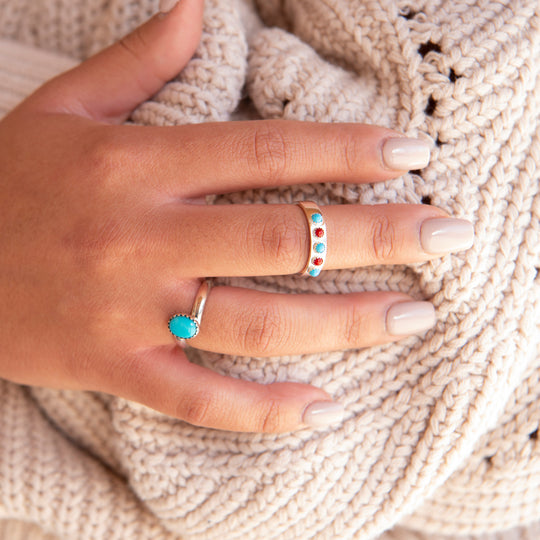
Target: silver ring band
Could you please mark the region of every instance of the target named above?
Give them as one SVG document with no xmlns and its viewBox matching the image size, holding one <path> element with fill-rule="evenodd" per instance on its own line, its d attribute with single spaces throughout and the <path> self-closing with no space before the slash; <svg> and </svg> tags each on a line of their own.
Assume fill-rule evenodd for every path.
<svg viewBox="0 0 540 540">
<path fill-rule="evenodd" d="M 207 277 L 201 284 L 196 295 L 192 309 L 191 314 L 176 313 L 169 318 L 168 325 L 169 330 L 179 344 L 184 347 L 187 339 L 191 339 L 199 333 L 201 321 L 205 305 L 211 286 L 211 281 Z"/>
<path fill-rule="evenodd" d="M 300 274 L 315 277 L 319 275 L 326 261 L 327 249 L 327 234 L 325 221 L 320 208 L 314 201 L 304 201 L 296 204 L 303 210 L 306 217 L 309 231 L 309 243 L 310 249 L 307 261 L 303 269 Z"/>
</svg>

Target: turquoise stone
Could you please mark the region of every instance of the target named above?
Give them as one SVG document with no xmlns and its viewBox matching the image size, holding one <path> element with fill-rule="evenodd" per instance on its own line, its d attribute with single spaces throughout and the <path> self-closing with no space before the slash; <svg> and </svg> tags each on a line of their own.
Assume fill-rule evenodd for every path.
<svg viewBox="0 0 540 540">
<path fill-rule="evenodd" d="M 314 268 L 309 271 L 309 275 L 315 277 L 319 275 L 321 271 L 319 268 Z"/>
<path fill-rule="evenodd" d="M 317 224 L 319 224 L 323 222 L 323 219 L 321 214 L 319 213 L 313 213 L 311 217 L 313 222 Z"/>
<path fill-rule="evenodd" d="M 189 339 L 197 335 L 198 331 L 198 326 L 196 322 L 187 315 L 175 315 L 170 319 L 169 324 L 169 328 L 172 334 L 176 337 L 182 339 Z"/>
<path fill-rule="evenodd" d="M 325 247 L 324 243 L 317 243 L 315 246 L 315 251 L 318 253 L 322 253 L 325 251 Z"/>
</svg>

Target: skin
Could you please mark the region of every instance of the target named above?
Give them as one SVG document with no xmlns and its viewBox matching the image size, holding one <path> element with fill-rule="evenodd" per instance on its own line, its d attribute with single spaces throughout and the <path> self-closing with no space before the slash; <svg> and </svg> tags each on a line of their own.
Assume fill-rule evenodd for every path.
<svg viewBox="0 0 540 540">
<path fill-rule="evenodd" d="M 140 402 L 196 425 L 236 431 L 282 432 L 302 427 L 302 413 L 310 402 L 332 400 L 323 390 L 299 383 L 257 384 L 226 377 L 190 363 L 166 328 L 172 313 L 189 312 L 202 276 L 291 274 L 302 270 L 308 250 L 304 214 L 296 205 L 203 206 L 195 202 L 206 195 L 250 188 L 325 181 L 357 183 L 383 181 L 404 173 L 384 168 L 380 152 L 384 139 L 401 135 L 377 126 L 269 121 L 166 127 L 121 126 L 134 107 L 154 94 L 188 62 L 200 39 L 203 0 L 183 0 L 166 16 L 158 15 L 120 42 L 43 86 L 0 122 L 0 299 L 1 377 L 23 384 L 107 392 Z M 217 286 L 210 291 L 200 334 L 192 340 L 193 347 L 230 354 L 266 356 L 357 348 L 398 339 L 386 333 L 384 316 L 391 305 L 412 299 L 403 294 L 386 292 L 342 295 L 281 295 Z M 323 207 L 329 238 L 327 269 L 424 261 L 434 256 L 423 253 L 418 239 L 420 224 L 427 218 L 447 217 L 440 209 L 423 205 L 346 206 Z"/>
</svg>

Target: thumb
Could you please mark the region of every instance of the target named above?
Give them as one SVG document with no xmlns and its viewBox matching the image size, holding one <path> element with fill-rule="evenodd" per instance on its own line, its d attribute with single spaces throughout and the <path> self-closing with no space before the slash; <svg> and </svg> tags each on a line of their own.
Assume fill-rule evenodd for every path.
<svg viewBox="0 0 540 540">
<path fill-rule="evenodd" d="M 113 45 L 105 49 L 73 69 L 55 78 L 40 89 L 33 97 L 39 106 L 47 110 L 75 114 L 97 120 L 119 123 L 125 120 L 138 105 L 153 95 L 168 81 L 176 76 L 191 58 L 200 40 L 204 0 L 180 0 L 170 12 L 158 14 Z"/>
</svg>

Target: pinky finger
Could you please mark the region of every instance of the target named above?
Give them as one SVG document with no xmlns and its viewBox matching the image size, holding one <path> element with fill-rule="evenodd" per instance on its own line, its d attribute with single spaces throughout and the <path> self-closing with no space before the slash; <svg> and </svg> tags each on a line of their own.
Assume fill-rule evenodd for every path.
<svg viewBox="0 0 540 540">
<path fill-rule="evenodd" d="M 190 362 L 183 351 L 177 347 L 162 347 L 140 354 L 135 360 L 135 368 L 130 370 L 131 376 L 119 378 L 120 388 L 115 388 L 113 392 L 194 425 L 230 431 L 275 433 L 291 431 L 302 428 L 336 424 L 342 420 L 343 407 L 322 390 L 305 384 L 284 382 L 265 385 L 224 376 Z"/>
</svg>

